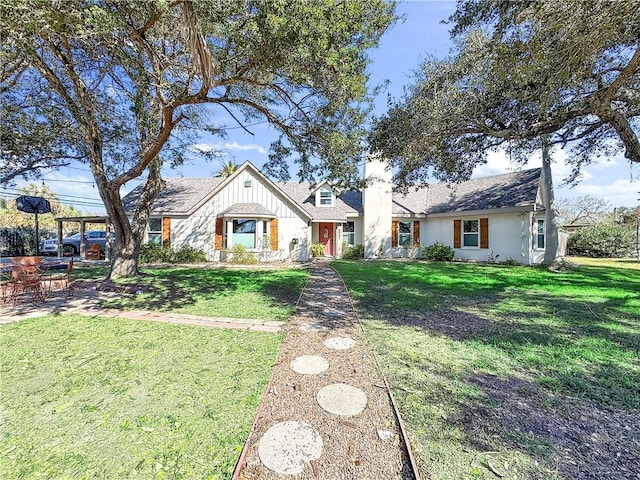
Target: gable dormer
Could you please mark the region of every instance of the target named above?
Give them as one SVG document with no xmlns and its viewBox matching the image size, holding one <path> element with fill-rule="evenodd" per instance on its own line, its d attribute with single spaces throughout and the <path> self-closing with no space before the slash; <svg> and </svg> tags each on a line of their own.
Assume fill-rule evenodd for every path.
<svg viewBox="0 0 640 480">
<path fill-rule="evenodd" d="M 336 202 L 336 198 L 334 190 L 328 182 L 324 181 L 316 187 L 315 192 L 315 207 L 334 207 Z"/>
</svg>

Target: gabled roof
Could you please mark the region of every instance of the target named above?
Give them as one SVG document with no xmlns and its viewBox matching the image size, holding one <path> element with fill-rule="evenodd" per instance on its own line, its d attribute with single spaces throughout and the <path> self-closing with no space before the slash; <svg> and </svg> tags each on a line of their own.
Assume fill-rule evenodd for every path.
<svg viewBox="0 0 640 480">
<path fill-rule="evenodd" d="M 171 178 L 165 179 L 166 186 L 159 194 L 153 204 L 151 211 L 151 215 L 160 215 L 164 214 L 179 215 L 188 215 L 193 211 L 195 206 L 200 205 L 213 194 L 216 188 L 225 180 L 219 176 L 214 178 Z M 123 203 L 126 210 L 132 210 L 139 201 L 143 186 L 141 184 L 123 198 Z"/>
<path fill-rule="evenodd" d="M 541 168 L 532 169 L 473 179 L 462 183 L 450 185 L 444 184 L 431 184 L 426 187 L 411 191 L 406 194 L 393 193 L 392 214 L 440 214 L 460 212 L 511 208 L 515 209 L 532 210 L 536 203 L 541 173 Z"/>
<path fill-rule="evenodd" d="M 307 211 L 276 184 L 266 177 L 254 166 L 250 162 L 246 161 L 231 174 L 225 178 L 220 177 L 202 178 L 165 178 L 165 187 L 159 194 L 152 206 L 150 215 L 190 215 L 244 171 L 249 170 L 265 184 L 271 187 L 278 192 L 291 204 L 292 208 L 297 209 L 302 216 L 312 219 Z M 141 184 L 123 198 L 125 210 L 132 210 L 138 202 L 142 191 Z"/>
<path fill-rule="evenodd" d="M 411 190 L 406 194 L 394 193 L 392 197 L 392 214 L 397 215 L 414 215 L 447 214 L 459 212 L 504 209 L 533 210 L 536 204 L 541 173 L 541 168 L 536 168 L 498 175 L 474 179 L 458 184 L 431 184 L 422 188 Z M 166 186 L 159 194 L 151 210 L 151 215 L 190 215 L 244 170 L 249 169 L 262 181 L 277 191 L 310 220 L 344 222 L 349 218 L 363 214 L 362 192 L 356 191 L 343 191 L 336 199 L 334 206 L 315 206 L 315 193 L 319 184 L 312 185 L 308 182 L 273 182 L 266 177 L 249 162 L 245 162 L 228 178 L 170 178 L 165 180 Z M 237 204 L 224 213 L 229 216 L 252 213 L 261 216 L 274 216 L 257 204 Z M 125 209 L 130 210 L 138 202 L 142 187 L 138 186 L 123 199 Z"/>
<path fill-rule="evenodd" d="M 316 206 L 314 193 L 317 189 L 317 184 L 315 189 L 309 182 L 281 182 L 277 185 L 284 191 L 299 205 L 309 214 L 314 221 L 336 221 L 345 222 L 348 216 L 356 216 L 362 212 L 362 197 L 360 192 L 352 191 L 345 191 L 335 198 L 335 206 Z"/>
</svg>

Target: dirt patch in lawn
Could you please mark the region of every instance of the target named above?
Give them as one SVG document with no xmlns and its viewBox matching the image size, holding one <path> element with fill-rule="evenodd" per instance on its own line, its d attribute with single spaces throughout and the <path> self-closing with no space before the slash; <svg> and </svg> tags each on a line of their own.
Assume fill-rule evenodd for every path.
<svg viewBox="0 0 640 480">
<path fill-rule="evenodd" d="M 621 409 L 608 408 L 580 399 L 554 394 L 521 379 L 508 379 L 486 374 L 473 376 L 470 381 L 483 391 L 491 408 L 480 406 L 464 409 L 455 421 L 468 434 L 468 438 L 499 438 L 513 448 L 528 450 L 557 470 L 561 477 L 585 480 L 618 479 L 637 479 L 640 462 L 640 412 Z M 480 449 L 491 450 L 491 445 L 480 443 L 474 446 Z"/>
</svg>

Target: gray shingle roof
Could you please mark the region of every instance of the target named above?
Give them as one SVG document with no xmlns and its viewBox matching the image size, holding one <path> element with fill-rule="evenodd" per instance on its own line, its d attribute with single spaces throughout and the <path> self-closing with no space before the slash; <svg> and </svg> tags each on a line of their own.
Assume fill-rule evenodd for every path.
<svg viewBox="0 0 640 480">
<path fill-rule="evenodd" d="M 348 215 L 352 216 L 362 213 L 362 198 L 360 192 L 352 191 L 346 191 L 336 198 L 335 206 L 329 207 L 324 206 L 320 207 L 315 205 L 315 197 L 314 190 L 309 182 L 280 182 L 276 184 L 280 188 L 310 215 L 314 221 L 346 221 Z"/>
<path fill-rule="evenodd" d="M 200 204 L 224 179 L 219 177 L 213 178 L 171 178 L 165 179 L 166 187 L 162 190 L 153 204 L 151 214 L 187 214 L 196 206 Z M 124 197 L 123 202 L 126 210 L 133 209 L 138 202 L 142 190 L 142 186 L 138 186 L 131 192 Z"/>
<path fill-rule="evenodd" d="M 506 208 L 533 207 L 536 202 L 541 169 L 537 168 L 470 180 L 466 182 L 449 186 L 445 184 L 431 184 L 427 187 L 409 191 L 406 195 L 394 192 L 392 210 L 395 215 L 418 215 L 448 213 Z M 155 215 L 164 214 L 182 215 L 189 214 L 205 200 L 226 179 L 217 178 L 165 178 L 166 186 L 154 203 L 151 213 Z M 315 196 L 309 182 L 281 182 L 275 184 L 316 221 L 346 221 L 347 217 L 362 214 L 362 193 L 357 191 L 344 191 L 337 197 L 335 207 L 320 207 L 315 205 Z M 256 215 L 273 216 L 266 208 L 256 204 L 237 204 L 224 213 L 232 215 L 252 214 Z M 122 200 L 126 209 L 131 209 L 137 202 L 142 189 L 139 185 Z"/>
<path fill-rule="evenodd" d="M 473 179 L 462 183 L 449 186 L 445 184 L 432 184 L 426 187 L 410 191 L 406 195 L 395 193 L 393 197 L 392 213 L 397 214 L 429 214 L 448 213 L 478 210 L 485 210 L 535 206 L 541 172 L 541 168 L 536 168 L 492 176 Z"/>
<path fill-rule="evenodd" d="M 275 217 L 275 214 L 271 212 L 266 208 L 259 204 L 255 203 L 238 203 L 233 205 L 222 213 L 223 216 L 247 216 L 270 217 Z"/>
</svg>

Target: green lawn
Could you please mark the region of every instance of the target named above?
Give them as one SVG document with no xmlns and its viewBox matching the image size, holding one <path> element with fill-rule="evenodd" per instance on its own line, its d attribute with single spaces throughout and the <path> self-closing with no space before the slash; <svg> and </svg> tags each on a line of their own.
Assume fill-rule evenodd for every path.
<svg viewBox="0 0 640 480">
<path fill-rule="evenodd" d="M 120 286 L 128 286 L 131 291 L 142 293 L 131 295 L 125 295 L 118 299 L 104 303 L 103 306 L 110 308 L 167 311 L 197 315 L 257 319 L 286 320 L 293 312 L 298 298 L 307 278 L 307 271 L 302 269 L 263 270 L 213 269 L 195 268 L 143 268 L 143 275 L 137 278 L 118 282 Z M 106 276 L 106 270 L 87 269 L 79 268 L 75 278 L 87 280 Z"/>
<path fill-rule="evenodd" d="M 342 274 L 364 319 L 367 332 L 379 356 L 395 393 L 425 479 L 480 478 L 630 478 L 640 456 L 640 332 L 640 271 L 630 268 L 616 268 L 586 265 L 558 274 L 541 268 L 413 262 L 336 262 L 332 265 Z"/>
<path fill-rule="evenodd" d="M 0 447 L 0 479 L 68 478 L 151 479 L 226 479 L 230 477 L 249 430 L 282 341 L 282 335 L 83 316 L 62 315 L 26 320 L 0 327 L 0 406 L 1 410 Z"/>
</svg>

